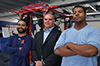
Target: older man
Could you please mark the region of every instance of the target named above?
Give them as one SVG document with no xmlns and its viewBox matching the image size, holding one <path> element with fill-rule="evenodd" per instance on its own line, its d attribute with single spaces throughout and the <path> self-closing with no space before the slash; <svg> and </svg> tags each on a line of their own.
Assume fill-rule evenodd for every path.
<svg viewBox="0 0 100 66">
<path fill-rule="evenodd" d="M 54 54 L 53 49 L 55 45 L 55 44 L 59 37 L 61 33 L 62 32 L 58 30 L 54 25 L 55 21 L 53 15 L 49 14 L 46 14 L 43 20 L 44 20 L 43 25 L 44 23 L 44 29 L 37 33 L 35 36 L 33 42 L 34 40 L 33 44 L 31 52 L 32 50 L 32 60 L 35 64 L 35 66 L 46 66 L 44 65 L 49 66 L 60 66 L 61 61 L 61 57 Z"/>
</svg>

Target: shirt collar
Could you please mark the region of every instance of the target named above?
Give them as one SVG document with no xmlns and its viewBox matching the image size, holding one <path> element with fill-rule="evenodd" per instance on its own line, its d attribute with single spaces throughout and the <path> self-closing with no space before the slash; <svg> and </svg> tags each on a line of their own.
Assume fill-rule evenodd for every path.
<svg viewBox="0 0 100 66">
<path fill-rule="evenodd" d="M 45 32 L 49 32 L 55 27 L 53 27 L 47 30 L 46 31 L 44 27 L 43 31 Z"/>
</svg>

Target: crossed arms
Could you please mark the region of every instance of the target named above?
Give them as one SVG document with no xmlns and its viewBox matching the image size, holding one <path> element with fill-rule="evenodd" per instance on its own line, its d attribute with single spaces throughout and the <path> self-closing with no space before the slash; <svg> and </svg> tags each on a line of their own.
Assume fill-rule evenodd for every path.
<svg viewBox="0 0 100 66">
<path fill-rule="evenodd" d="M 20 57 L 26 57 L 27 56 L 30 49 L 31 49 L 32 39 L 33 38 L 26 38 L 31 41 L 26 41 L 26 42 L 23 47 L 12 46 L 12 38 L 9 38 L 4 48 L 4 52 L 8 54 L 13 54 Z M 13 41 L 13 44 L 16 44 L 16 42 L 14 43 Z"/>
<path fill-rule="evenodd" d="M 79 45 L 72 43 L 67 43 L 67 44 L 63 46 L 65 47 L 60 46 L 55 50 L 55 54 L 61 56 L 67 57 L 68 56 L 79 55 L 87 57 L 94 56 L 98 54 L 98 49 L 94 46 L 90 44 Z"/>
</svg>

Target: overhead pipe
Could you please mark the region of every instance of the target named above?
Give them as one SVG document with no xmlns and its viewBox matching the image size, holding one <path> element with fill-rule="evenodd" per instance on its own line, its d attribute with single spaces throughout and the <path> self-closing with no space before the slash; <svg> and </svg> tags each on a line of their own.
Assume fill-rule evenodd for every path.
<svg viewBox="0 0 100 66">
<path fill-rule="evenodd" d="M 96 2 L 100 2 L 97 0 L 92 0 L 94 1 L 89 1 L 77 2 L 69 4 L 58 5 L 57 8 L 65 7 L 70 6 L 81 4 L 91 3 Z"/>
</svg>

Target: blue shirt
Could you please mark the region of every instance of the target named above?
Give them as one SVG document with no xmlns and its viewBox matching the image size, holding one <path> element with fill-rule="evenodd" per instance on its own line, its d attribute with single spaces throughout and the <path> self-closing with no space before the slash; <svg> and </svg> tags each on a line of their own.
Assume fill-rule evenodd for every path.
<svg viewBox="0 0 100 66">
<path fill-rule="evenodd" d="M 44 43 L 47 37 L 54 27 L 51 28 L 47 30 L 44 29 L 44 33 L 43 42 Z"/>
<path fill-rule="evenodd" d="M 31 48 L 32 43 L 33 41 L 32 37 L 27 34 L 28 35 L 26 35 L 22 37 L 18 37 L 20 36 L 16 35 L 9 37 L 9 38 L 4 47 L 4 52 L 8 54 L 10 54 L 10 61 L 9 66 L 29 66 L 29 51 Z M 22 47 L 21 51 L 20 49 L 19 51 L 19 47 Z"/>
<path fill-rule="evenodd" d="M 77 30 L 73 27 L 70 28 L 62 32 L 62 33 L 55 46 L 54 50 L 56 50 L 56 48 L 60 47 L 58 46 L 63 46 L 67 43 L 73 43 L 81 45 L 84 44 L 90 44 L 94 46 L 98 49 L 98 50 L 100 54 L 100 30 L 99 29 L 89 25 L 86 26 L 80 30 Z M 73 56 L 63 57 L 61 66 L 97 66 L 97 56 L 89 57 L 84 57 L 79 55 L 75 55 Z"/>
</svg>

